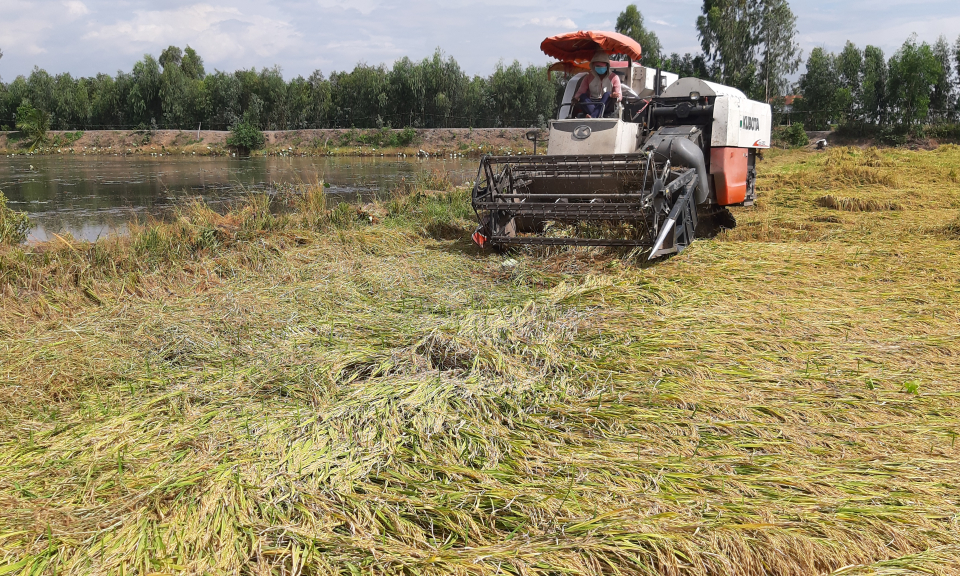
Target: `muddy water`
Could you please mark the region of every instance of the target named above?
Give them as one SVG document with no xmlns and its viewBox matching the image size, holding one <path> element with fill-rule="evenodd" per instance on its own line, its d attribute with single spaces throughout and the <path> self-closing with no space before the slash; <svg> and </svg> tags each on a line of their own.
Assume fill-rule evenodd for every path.
<svg viewBox="0 0 960 576">
<path fill-rule="evenodd" d="M 249 191 L 272 189 L 276 183 L 312 182 L 320 178 L 330 185 L 328 191 L 331 195 L 349 197 L 375 194 L 403 178 L 412 178 L 418 171 L 438 169 L 448 172 L 455 184 L 475 179 L 477 160 L 454 159 L 314 158 L 278 157 L 249 159 L 181 157 L 60 156 L 30 157 L 0 157 L 0 189 L 10 201 L 9 207 L 29 213 L 32 225 L 29 240 L 42 241 L 64 232 L 88 241 L 115 232 L 122 232 L 129 222 L 150 215 L 161 216 L 187 197 L 200 195 L 212 203 L 219 203 Z"/>
</svg>

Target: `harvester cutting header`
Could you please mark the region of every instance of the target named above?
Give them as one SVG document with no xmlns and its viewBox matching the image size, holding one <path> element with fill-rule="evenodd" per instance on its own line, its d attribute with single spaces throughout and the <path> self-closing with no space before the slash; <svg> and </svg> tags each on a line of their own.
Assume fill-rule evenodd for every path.
<svg viewBox="0 0 960 576">
<path fill-rule="evenodd" d="M 559 60 L 549 70 L 570 76 L 555 118 L 549 122 L 549 138 L 546 156 L 484 156 L 473 192 L 473 206 L 481 223 L 473 238 L 479 245 L 496 247 L 513 244 L 546 244 L 650 246 L 650 258 L 680 252 L 694 240 L 699 219 L 715 216 L 733 205 L 752 205 L 755 198 L 756 153 L 770 145 L 771 115 L 770 105 L 750 100 L 738 89 L 641 66 L 641 46 L 629 37 L 613 32 L 581 31 L 548 38 L 540 45 L 544 53 Z M 574 225 L 576 229 L 590 228 L 589 237 L 543 235 L 549 222 Z"/>
</svg>

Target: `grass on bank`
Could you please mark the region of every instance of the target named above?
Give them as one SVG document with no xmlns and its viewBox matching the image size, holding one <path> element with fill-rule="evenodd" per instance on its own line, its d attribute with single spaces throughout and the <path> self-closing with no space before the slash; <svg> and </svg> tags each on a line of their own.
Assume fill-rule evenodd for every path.
<svg viewBox="0 0 960 576">
<path fill-rule="evenodd" d="M 928 152 L 773 153 L 762 165 L 758 206 L 736 212 L 742 226 L 650 267 L 622 252 L 587 249 L 533 249 L 503 257 L 474 250 L 468 195 L 431 174 L 368 206 L 327 205 L 321 186 L 303 187 L 270 199 L 256 195 L 223 215 L 193 203 L 173 223 L 144 225 L 127 238 L 0 248 L 0 572 L 32 574 L 860 574 L 955 573 L 960 557 L 959 354 L 960 239 L 950 233 L 960 213 L 960 187 L 947 176 L 960 162 L 960 148 Z M 852 212 L 817 204 L 824 195 L 899 204 L 900 211 Z"/>
<path fill-rule="evenodd" d="M 0 190 L 0 246 L 5 245 L 15 245 L 24 241 L 26 237 L 29 226 L 29 220 L 26 214 L 22 212 L 16 211 L 8 207 L 8 199 Z"/>
</svg>

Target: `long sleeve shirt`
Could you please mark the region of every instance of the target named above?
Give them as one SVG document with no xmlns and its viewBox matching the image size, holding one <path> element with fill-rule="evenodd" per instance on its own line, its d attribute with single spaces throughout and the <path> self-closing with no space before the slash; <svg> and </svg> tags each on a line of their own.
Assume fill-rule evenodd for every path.
<svg viewBox="0 0 960 576">
<path fill-rule="evenodd" d="M 575 95 L 578 100 L 584 95 L 589 94 L 591 98 L 601 98 L 604 94 L 609 92 L 618 99 L 622 98 L 621 83 L 619 76 L 611 71 L 609 71 L 602 79 L 592 72 L 582 81 L 580 86 Z"/>
</svg>

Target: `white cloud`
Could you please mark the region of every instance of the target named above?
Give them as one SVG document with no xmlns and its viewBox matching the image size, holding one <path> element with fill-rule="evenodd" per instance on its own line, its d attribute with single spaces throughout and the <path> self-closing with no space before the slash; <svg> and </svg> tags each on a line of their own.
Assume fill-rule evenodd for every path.
<svg viewBox="0 0 960 576">
<path fill-rule="evenodd" d="M 43 40 L 46 32 L 56 27 L 58 23 L 56 10 L 52 16 L 36 10 L 36 6 L 29 2 L 21 0 L 4 1 L 0 9 L 0 22 L 4 22 L 0 29 L 0 46 L 5 54 L 5 58 L 1 61 L 5 66 L 2 72 L 10 70 L 10 63 L 15 62 L 25 54 L 34 57 L 48 52 L 48 47 Z M 31 66 L 22 71 L 17 69 L 16 73 L 29 73 Z M 8 76 L 9 72 L 3 76 Z"/>
<path fill-rule="evenodd" d="M 572 19 L 558 16 L 549 16 L 544 18 L 536 17 L 525 20 L 511 25 L 515 27 L 528 26 L 532 26 L 555 29 L 559 31 L 577 30 L 577 25 Z"/>
<path fill-rule="evenodd" d="M 918 42 L 934 43 L 939 35 L 945 35 L 950 42 L 954 42 L 960 29 L 960 16 L 953 15 L 933 19 L 903 19 L 880 24 L 867 30 L 855 25 L 845 25 L 839 34 L 834 30 L 830 31 L 820 30 L 810 33 L 803 33 L 799 35 L 801 43 L 806 46 L 805 54 L 809 54 L 811 47 L 823 46 L 830 51 L 840 51 L 848 39 L 862 49 L 870 44 L 882 47 L 888 57 L 906 41 L 911 34 L 918 33 Z"/>
<path fill-rule="evenodd" d="M 233 70 L 243 67 L 282 65 L 285 76 L 306 75 L 319 66 L 326 72 L 352 69 L 357 62 L 389 65 L 402 55 L 417 60 L 430 56 L 437 47 L 456 60 L 468 74 L 489 74 L 499 61 L 542 64 L 549 60 L 538 48 L 544 37 L 575 30 L 611 30 L 623 5 L 588 4 L 573 0 L 168 0 L 163 3 L 149 0 L 0 0 L 0 45 L 5 53 L 0 72 L 6 82 L 38 65 L 52 73 L 69 72 L 75 76 L 130 69 L 144 53 L 159 54 L 167 45 L 191 46 L 199 51 L 208 69 Z M 933 42 L 941 32 L 955 40 L 960 24 L 955 0 L 829 0 L 822 2 L 790 2 L 797 18 L 798 39 L 806 55 L 816 45 L 836 52 L 848 38 L 862 47 L 868 43 L 881 46 L 889 57 L 913 31 L 921 41 Z M 674 0 L 665 4 L 637 3 L 668 53 L 700 52 L 694 21 L 702 8 L 702 0 Z"/>
<path fill-rule="evenodd" d="M 204 4 L 197 4 L 176 9 L 160 11 L 137 11 L 131 19 L 96 28 L 84 36 L 84 40 L 107 42 L 114 46 L 119 42 L 125 44 L 129 52 L 138 50 L 143 46 L 180 45 L 189 44 L 211 61 L 251 53 L 261 56 L 273 56 L 297 44 L 302 35 L 288 22 L 256 14 L 244 14 L 239 8 Z"/>
<path fill-rule="evenodd" d="M 89 10 L 87 6 L 82 2 L 78 0 L 68 0 L 63 2 L 63 4 L 66 8 L 69 14 L 75 16 L 82 16 L 88 14 Z"/>
<path fill-rule="evenodd" d="M 343 10 L 355 10 L 364 15 L 368 15 L 381 5 L 380 0 L 318 0 L 318 4 L 321 8 L 330 9 L 335 8 Z"/>
</svg>

